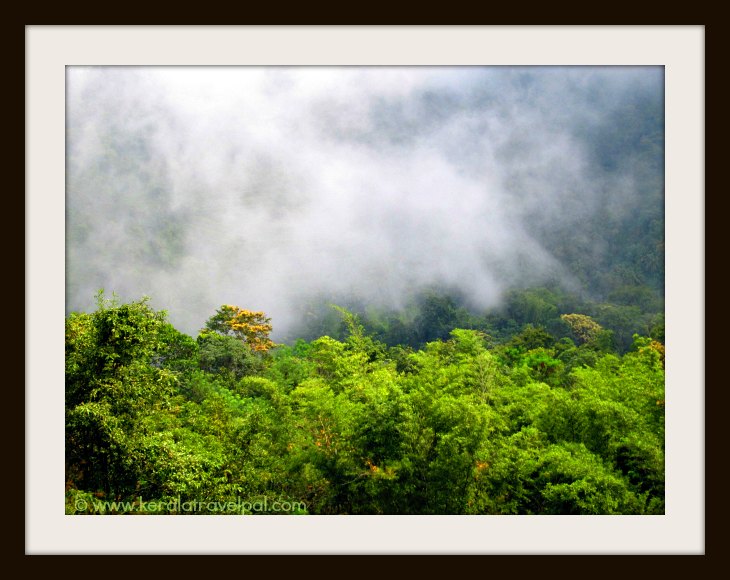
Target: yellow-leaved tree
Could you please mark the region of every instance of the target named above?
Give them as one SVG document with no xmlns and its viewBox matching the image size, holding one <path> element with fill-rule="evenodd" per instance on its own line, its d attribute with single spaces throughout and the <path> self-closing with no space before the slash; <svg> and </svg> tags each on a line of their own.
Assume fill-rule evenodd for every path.
<svg viewBox="0 0 730 580">
<path fill-rule="evenodd" d="M 589 316 L 581 314 L 563 314 L 559 317 L 569 325 L 574 334 L 582 344 L 595 341 L 604 328 L 596 322 Z"/>
<path fill-rule="evenodd" d="M 250 346 L 253 351 L 265 353 L 276 345 L 269 337 L 272 327 L 270 319 L 265 316 L 264 312 L 247 310 L 233 305 L 223 305 L 207 322 L 204 331 L 213 331 L 224 335 L 235 336 Z"/>
</svg>

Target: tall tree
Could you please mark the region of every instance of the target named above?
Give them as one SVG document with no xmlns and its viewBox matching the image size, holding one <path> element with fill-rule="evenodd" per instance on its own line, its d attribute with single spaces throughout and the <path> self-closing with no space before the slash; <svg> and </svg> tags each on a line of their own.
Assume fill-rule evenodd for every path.
<svg viewBox="0 0 730 580">
<path fill-rule="evenodd" d="M 235 336 L 250 346 L 253 351 L 267 353 L 275 344 L 268 336 L 272 330 L 271 320 L 262 311 L 251 311 L 232 305 L 223 305 L 207 322 L 204 330 L 213 331 L 223 335 Z"/>
</svg>

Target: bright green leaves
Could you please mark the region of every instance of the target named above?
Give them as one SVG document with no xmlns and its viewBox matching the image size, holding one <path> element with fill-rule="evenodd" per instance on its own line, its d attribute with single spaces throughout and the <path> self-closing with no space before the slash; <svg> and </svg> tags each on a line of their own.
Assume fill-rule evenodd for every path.
<svg viewBox="0 0 730 580">
<path fill-rule="evenodd" d="M 172 500 L 178 497 L 207 497 L 213 489 L 226 481 L 223 472 L 224 456 L 221 444 L 214 438 L 205 438 L 198 434 L 182 428 L 178 428 L 172 431 L 157 431 L 144 438 L 138 451 L 141 464 L 140 469 L 145 475 L 144 483 L 140 483 L 139 494 L 151 498 L 158 498 Z"/>
<path fill-rule="evenodd" d="M 114 299 L 107 301 L 99 293 L 99 309 L 94 314 L 73 314 L 66 320 L 66 413 L 67 471 L 72 481 L 94 491 L 115 495 L 130 493 L 135 489 L 139 466 L 137 461 L 138 429 L 139 421 L 152 410 L 165 408 L 178 383 L 174 372 L 151 364 L 163 345 L 162 337 L 166 326 L 164 313 L 155 312 L 147 304 L 147 300 L 119 305 Z"/>
<path fill-rule="evenodd" d="M 340 391 L 348 381 L 366 372 L 368 359 L 367 354 L 361 351 L 351 349 L 344 343 L 334 340 L 327 335 L 312 342 L 308 357 L 314 364 L 318 376 L 331 383 L 336 390 Z"/>
<path fill-rule="evenodd" d="M 68 409 L 86 401 L 97 401 L 106 400 L 121 408 L 127 407 L 131 410 L 132 404 L 141 398 L 149 401 L 158 399 L 168 391 L 175 379 L 167 371 L 150 366 L 151 361 L 163 344 L 161 337 L 166 325 L 164 312 L 156 312 L 147 305 L 147 299 L 118 306 L 114 300 L 105 301 L 101 292 L 99 298 L 99 308 L 94 314 L 71 314 L 66 322 L 66 403 Z"/>
<path fill-rule="evenodd" d="M 641 500 L 632 493 L 626 480 L 602 462 L 599 457 L 591 453 L 582 444 L 563 444 L 550 446 L 540 460 L 539 469 L 535 478 L 536 486 L 539 490 L 539 500 L 537 513 L 573 515 L 603 515 L 641 512 Z"/>
<path fill-rule="evenodd" d="M 549 514 L 574 515 L 640 513 L 643 499 L 633 493 L 627 480 L 602 462 L 600 458 L 586 449 L 582 444 L 570 443 L 552 443 L 535 427 L 526 427 L 500 442 L 489 459 L 481 463 L 477 472 L 470 502 L 470 513 L 511 514 Z"/>
<path fill-rule="evenodd" d="M 498 347 L 481 331 L 458 328 L 419 349 L 385 346 L 367 334 L 356 315 L 337 308 L 348 334 L 339 340 L 326 336 L 266 351 L 256 350 L 222 318 L 195 340 L 177 331 L 143 301 L 122 305 L 104 300 L 95 314 L 71 314 L 66 321 L 66 416 L 68 504 L 102 498 L 126 503 L 144 499 L 223 502 L 266 497 L 305 502 L 307 514 L 640 514 L 664 512 L 664 347 L 658 341 L 635 335 L 632 349 L 622 356 L 605 352 L 604 331 L 584 314 L 567 319 L 584 337 L 578 346 L 567 336 L 557 342 L 543 327 L 527 326 Z M 553 315 L 549 295 L 522 306 Z M 432 303 L 432 315 L 453 314 L 445 303 Z"/>
</svg>

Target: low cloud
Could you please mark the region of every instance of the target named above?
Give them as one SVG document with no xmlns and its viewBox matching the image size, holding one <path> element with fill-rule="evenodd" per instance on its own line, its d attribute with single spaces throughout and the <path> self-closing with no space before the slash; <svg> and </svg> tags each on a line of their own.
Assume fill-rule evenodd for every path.
<svg viewBox="0 0 730 580">
<path fill-rule="evenodd" d="M 279 336 L 295 326 L 306 301 L 320 295 L 347 297 L 396 308 L 417 288 L 438 284 L 460 289 L 476 308 L 495 306 L 509 286 L 560 278 L 568 287 L 576 282 L 544 240 L 556 231 L 566 231 L 602 210 L 630 212 L 641 188 L 658 173 L 619 155 L 623 133 L 615 128 L 615 111 L 626 105 L 654 110 L 663 106 L 662 68 L 456 67 L 365 68 L 145 67 L 72 67 L 68 68 L 67 134 L 67 310 L 92 310 L 95 291 L 102 287 L 129 300 L 149 295 L 179 329 L 194 335 L 223 302 L 267 312 Z"/>
</svg>

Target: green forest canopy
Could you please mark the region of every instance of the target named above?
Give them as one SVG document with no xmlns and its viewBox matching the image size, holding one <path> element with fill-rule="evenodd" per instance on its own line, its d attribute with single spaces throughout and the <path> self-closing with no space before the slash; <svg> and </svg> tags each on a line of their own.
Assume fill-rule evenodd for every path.
<svg viewBox="0 0 730 580">
<path fill-rule="evenodd" d="M 275 346 L 268 339 L 271 325 L 265 314 L 224 304 L 195 338 L 179 332 L 144 299 L 124 304 L 99 292 L 96 312 L 69 314 L 66 322 L 66 513 L 492 514 L 663 514 L 664 510 L 664 367 L 663 316 L 657 306 L 634 294 L 617 303 L 587 304 L 549 287 L 512 291 L 501 311 L 477 315 L 460 304 L 458 298 L 433 292 L 422 294 L 407 313 L 362 312 L 336 307 L 311 319 L 310 337 Z"/>
</svg>

